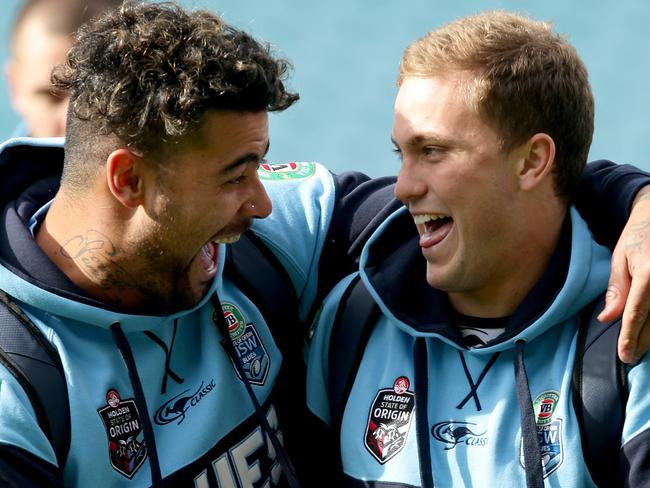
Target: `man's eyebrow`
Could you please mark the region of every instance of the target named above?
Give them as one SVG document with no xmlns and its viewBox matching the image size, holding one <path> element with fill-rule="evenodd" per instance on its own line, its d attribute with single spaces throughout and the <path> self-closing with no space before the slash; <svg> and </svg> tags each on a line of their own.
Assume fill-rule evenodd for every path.
<svg viewBox="0 0 650 488">
<path fill-rule="evenodd" d="M 425 134 L 418 134 L 411 137 L 405 141 L 404 146 L 415 146 L 420 145 L 425 143 L 444 146 L 452 144 L 450 140 L 435 134 L 423 135 Z M 400 147 L 400 146 L 391 135 L 391 141 L 396 147 Z"/>
<path fill-rule="evenodd" d="M 268 152 L 270 145 L 270 140 L 267 144 L 263 154 L 261 155 L 254 153 L 250 153 L 243 156 L 239 158 L 232 163 L 227 166 L 223 169 L 223 173 L 228 173 L 233 171 L 239 167 L 251 163 L 259 163 L 260 159 L 263 159 Z"/>
</svg>

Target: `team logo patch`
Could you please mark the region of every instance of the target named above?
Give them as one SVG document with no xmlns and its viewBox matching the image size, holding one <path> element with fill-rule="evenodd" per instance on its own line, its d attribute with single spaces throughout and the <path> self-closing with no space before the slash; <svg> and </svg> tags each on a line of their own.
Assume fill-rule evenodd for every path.
<svg viewBox="0 0 650 488">
<path fill-rule="evenodd" d="M 243 315 L 239 309 L 234 305 L 229 303 L 223 303 L 222 308 L 231 340 L 246 377 L 251 384 L 262 385 L 265 383 L 270 367 L 270 359 L 266 349 L 253 323 L 246 323 Z"/>
<path fill-rule="evenodd" d="M 559 400 L 559 393 L 556 391 L 546 391 L 537 396 L 533 404 L 537 427 L 537 431 L 542 461 L 543 473 L 544 479 L 559 468 L 563 461 L 563 442 L 562 419 L 555 417 L 555 413 Z M 520 464 L 525 468 L 523 456 L 523 440 L 522 440 L 520 452 Z"/>
<path fill-rule="evenodd" d="M 449 450 L 453 449 L 459 444 L 464 444 L 470 446 L 484 446 L 488 444 L 488 439 L 485 435 L 486 431 L 479 433 L 475 423 L 455 421 L 446 421 L 437 423 L 432 426 L 431 433 L 436 440 L 446 445 L 445 450 Z"/>
<path fill-rule="evenodd" d="M 311 177 L 315 172 L 315 164 L 311 162 L 289 162 L 291 163 L 277 164 L 271 164 L 265 163 L 260 165 L 258 172 L 259 177 L 264 180 L 276 180 L 305 179 Z"/>
<path fill-rule="evenodd" d="M 396 379 L 392 388 L 383 389 L 379 390 L 371 406 L 364 441 L 366 447 L 376 460 L 382 465 L 399 453 L 403 448 L 406 442 L 415 406 L 415 394 L 409 390 L 410 380 L 403 376 Z"/>
<path fill-rule="evenodd" d="M 97 410 L 105 426 L 109 444 L 109 457 L 111 465 L 115 470 L 127 478 L 132 479 L 147 457 L 147 451 L 144 441 L 144 437 L 137 408 L 133 399 L 122 400 L 117 390 L 111 389 L 106 394 L 107 406 Z"/>
<path fill-rule="evenodd" d="M 154 420 L 158 425 L 166 425 L 175 421 L 180 425 L 185 419 L 187 414 L 190 409 L 197 406 L 208 394 L 214 390 L 215 386 L 214 378 L 208 383 L 202 382 L 200 386 L 192 392 L 188 389 L 173 397 L 162 405 L 155 413 Z"/>
</svg>

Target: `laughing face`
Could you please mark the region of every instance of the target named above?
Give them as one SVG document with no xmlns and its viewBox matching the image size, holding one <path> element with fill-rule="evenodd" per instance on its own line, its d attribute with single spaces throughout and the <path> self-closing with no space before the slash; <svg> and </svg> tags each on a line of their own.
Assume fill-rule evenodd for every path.
<svg viewBox="0 0 650 488">
<path fill-rule="evenodd" d="M 480 302 L 495 299 L 506 283 L 518 249 L 518 243 L 510 239 L 516 232 L 510 208 L 517 188 L 515 151 L 506 154 L 502 149 L 497 134 L 468 103 L 466 88 L 472 79 L 463 73 L 452 72 L 429 78 L 406 78 L 401 84 L 395 105 L 395 115 L 392 137 L 402 161 L 395 194 L 410 209 L 420 236 L 419 244 L 427 264 L 427 281 L 433 287 L 448 292 L 454 306 L 467 299 Z"/>
<path fill-rule="evenodd" d="M 143 207 L 144 216 L 139 234 L 132 243 L 132 250 L 140 256 L 144 267 L 137 272 L 140 291 L 146 294 L 151 306 L 168 311 L 193 306 L 204 296 L 217 271 L 217 244 L 235 242 L 251 224 L 253 219 L 267 217 L 271 210 L 271 203 L 257 175 L 257 169 L 269 146 L 267 113 L 228 112 L 220 111 L 206 114 L 202 133 L 203 143 L 194 145 L 166 158 L 160 168 L 152 169 L 150 179 L 155 189 Z"/>
</svg>

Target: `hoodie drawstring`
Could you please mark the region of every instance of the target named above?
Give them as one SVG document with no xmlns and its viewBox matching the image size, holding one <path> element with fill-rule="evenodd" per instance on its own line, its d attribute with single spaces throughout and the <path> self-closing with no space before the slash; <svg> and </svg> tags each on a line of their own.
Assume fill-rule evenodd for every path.
<svg viewBox="0 0 650 488">
<path fill-rule="evenodd" d="M 498 358 L 501 352 L 497 352 L 493 354 L 486 365 L 475 383 L 470 373 L 463 351 L 459 350 L 459 354 L 465 375 L 470 387 L 470 392 L 456 407 L 458 410 L 462 409 L 469 400 L 473 397 L 477 411 L 481 411 L 482 407 L 477 392 L 478 388 L 487 374 Z"/>
<path fill-rule="evenodd" d="M 121 355 L 127 369 L 130 381 L 133 388 L 135 404 L 140 414 L 140 418 L 142 425 L 145 444 L 149 457 L 149 464 L 151 473 L 152 487 L 158 488 L 163 486 L 159 461 L 155 441 L 155 436 L 149 415 L 144 392 L 138 374 L 133 354 L 127 339 L 118 322 L 114 322 L 110 327 L 113 339 Z"/>
<path fill-rule="evenodd" d="M 173 331 L 170 345 L 168 348 L 165 342 L 150 331 L 144 331 L 145 335 L 159 346 L 161 347 L 165 354 L 165 372 L 163 376 L 161 387 L 161 394 L 165 395 L 167 388 L 167 383 L 170 376 L 177 384 L 181 384 L 185 381 L 172 370 L 170 366 L 172 353 L 174 346 L 178 324 L 178 318 L 175 318 L 173 325 Z"/>
<path fill-rule="evenodd" d="M 252 402 L 259 421 L 264 434 L 265 442 L 267 438 L 270 440 L 282 469 L 290 488 L 299 488 L 300 486 L 295 469 L 284 447 L 279 440 L 275 430 L 271 428 L 248 379 L 243 369 L 241 362 L 234 348 L 222 310 L 221 303 L 215 291 L 211 296 L 210 300 L 216 312 L 217 321 L 216 325 L 224 340 L 224 346 L 241 379 Z"/>
<path fill-rule="evenodd" d="M 420 337 L 415 339 L 414 350 L 415 400 L 416 428 L 416 432 L 420 470 L 420 475 L 422 488 L 434 488 L 431 457 L 428 412 L 427 408 L 429 384 L 428 379 L 428 358 L 426 342 L 424 338 Z"/>
<path fill-rule="evenodd" d="M 538 431 L 531 398 L 528 380 L 525 368 L 523 355 L 525 341 L 520 340 L 516 342 L 516 353 L 514 363 L 517 392 L 517 396 L 519 405 L 523 450 L 523 455 L 526 477 L 526 484 L 527 488 L 544 488 L 544 483 L 541 456 L 538 437 Z"/>
</svg>

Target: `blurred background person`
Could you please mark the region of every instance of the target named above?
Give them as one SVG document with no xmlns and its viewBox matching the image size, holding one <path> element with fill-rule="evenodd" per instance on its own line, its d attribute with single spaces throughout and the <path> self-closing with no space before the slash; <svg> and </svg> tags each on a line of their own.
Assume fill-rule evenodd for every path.
<svg viewBox="0 0 650 488">
<path fill-rule="evenodd" d="M 15 112 L 22 118 L 22 123 L 15 129 L 14 136 L 50 137 L 64 136 L 68 96 L 53 92 L 50 76 L 53 67 L 63 60 L 72 43 L 72 35 L 82 24 L 110 9 L 115 8 L 121 4 L 123 0 L 27 0 L 17 13 L 10 38 L 10 57 L 5 68 L 10 99 Z"/>
</svg>

